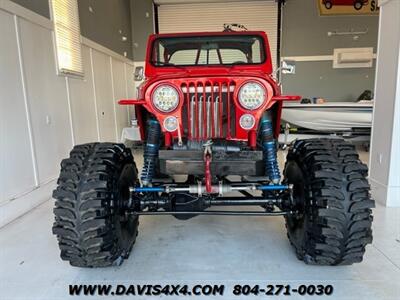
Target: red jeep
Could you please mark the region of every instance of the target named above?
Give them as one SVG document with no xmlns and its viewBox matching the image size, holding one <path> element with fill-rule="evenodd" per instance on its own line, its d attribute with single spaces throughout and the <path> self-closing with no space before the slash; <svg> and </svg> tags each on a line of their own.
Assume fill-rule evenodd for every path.
<svg viewBox="0 0 400 300">
<path fill-rule="evenodd" d="M 355 10 L 360 10 L 361 8 L 369 3 L 369 0 L 322 0 L 324 5 L 326 8 L 327 9 L 331 9 L 334 5 L 337 6 L 353 6 Z"/>
<path fill-rule="evenodd" d="M 53 196 L 56 200 L 53 232 L 58 238 L 62 259 L 69 261 L 71 265 L 83 267 L 98 267 L 121 263 L 129 254 L 136 239 L 139 215 L 172 215 L 179 219 L 186 219 L 198 215 L 285 216 L 290 243 L 294 246 L 298 258 L 308 263 L 327 265 L 349 264 L 361 261 L 367 244 L 371 242 L 371 209 L 375 203 L 370 199 L 366 165 L 361 163 L 353 146 L 341 140 L 317 139 L 295 141 L 289 149 L 282 181 L 277 159 L 277 137 L 279 132 L 282 102 L 286 100 L 300 100 L 299 96 L 281 96 L 280 87 L 272 77 L 271 55 L 266 34 L 262 32 L 243 31 L 239 32 L 213 32 L 151 35 L 148 42 L 146 62 L 146 81 L 140 86 L 138 99 L 120 100 L 121 105 L 135 105 L 144 143 L 143 167 L 139 176 L 131 151 L 122 144 L 106 143 L 94 143 L 75 146 L 69 157 L 61 162 L 61 173 Z M 216 206 L 258 206 L 260 210 L 206 210 Z"/>
</svg>

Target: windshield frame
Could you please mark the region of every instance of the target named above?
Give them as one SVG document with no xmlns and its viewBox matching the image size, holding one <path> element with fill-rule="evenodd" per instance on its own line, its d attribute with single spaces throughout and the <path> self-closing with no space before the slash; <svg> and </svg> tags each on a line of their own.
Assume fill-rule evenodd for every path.
<svg viewBox="0 0 400 300">
<path fill-rule="evenodd" d="M 203 35 L 190 35 L 168 36 L 161 36 L 157 37 L 152 41 L 151 45 L 151 49 L 149 58 L 149 62 L 153 67 L 158 68 L 191 68 L 204 67 L 221 67 L 244 66 L 258 66 L 263 65 L 267 62 L 268 58 L 268 52 L 266 48 L 265 40 L 261 35 L 253 33 L 245 34 L 239 34 L 235 36 L 239 37 L 250 37 L 257 38 L 260 44 L 260 55 L 261 61 L 254 63 L 247 63 L 249 62 L 237 64 L 233 63 L 201 64 L 176 64 L 176 65 L 172 63 L 160 62 L 161 64 L 157 64 L 157 62 L 152 59 L 156 50 L 156 43 L 160 40 L 172 39 L 189 38 L 212 38 L 229 36 L 232 37 L 232 35 L 223 33 L 216 35 L 217 34 Z M 165 65 L 161 65 L 164 63 L 166 63 Z"/>
</svg>

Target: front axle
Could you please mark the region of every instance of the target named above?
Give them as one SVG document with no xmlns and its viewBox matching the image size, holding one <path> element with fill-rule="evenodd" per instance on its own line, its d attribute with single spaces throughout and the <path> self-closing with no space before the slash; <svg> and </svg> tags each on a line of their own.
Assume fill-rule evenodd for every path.
<svg viewBox="0 0 400 300">
<path fill-rule="evenodd" d="M 206 193 L 206 186 L 200 183 L 196 185 L 174 184 L 168 184 L 150 187 L 130 187 L 130 200 L 126 209 L 132 213 L 139 215 L 173 215 L 177 217 L 182 215 L 186 216 L 205 215 L 261 215 L 266 216 L 285 215 L 293 212 L 292 187 L 287 185 L 271 185 L 252 183 L 243 184 L 225 183 L 220 182 L 218 185 L 213 185 L 212 189 L 214 193 Z M 255 206 L 262 207 L 265 211 L 226 211 L 216 210 L 205 211 L 203 210 L 215 206 Z M 224 197 L 223 194 L 236 191 L 241 192 L 244 196 L 234 196 Z M 262 196 L 255 196 L 247 191 L 262 191 Z"/>
</svg>

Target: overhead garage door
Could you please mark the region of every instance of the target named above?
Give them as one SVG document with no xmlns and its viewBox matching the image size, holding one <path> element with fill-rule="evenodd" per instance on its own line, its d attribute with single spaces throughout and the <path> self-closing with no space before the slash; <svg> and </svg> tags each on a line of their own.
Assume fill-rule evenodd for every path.
<svg viewBox="0 0 400 300">
<path fill-rule="evenodd" d="M 274 0 L 233 2 L 227 1 L 212 3 L 191 3 L 167 4 L 171 2 L 164 0 L 155 1 L 160 5 L 158 9 L 158 24 L 160 33 L 188 32 L 209 31 L 223 31 L 223 24 L 230 24 L 235 23 L 244 25 L 249 30 L 258 30 L 265 31 L 268 35 L 274 67 L 277 55 L 277 37 L 278 5 Z"/>
</svg>

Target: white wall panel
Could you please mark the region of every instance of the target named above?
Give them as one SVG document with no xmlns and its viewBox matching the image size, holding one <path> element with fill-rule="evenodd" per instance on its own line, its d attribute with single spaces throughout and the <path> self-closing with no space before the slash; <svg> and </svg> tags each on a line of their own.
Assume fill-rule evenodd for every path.
<svg viewBox="0 0 400 300">
<path fill-rule="evenodd" d="M 65 80 L 63 77 L 56 76 L 56 71 L 51 31 L 23 19 L 19 19 L 23 61 L 26 81 L 27 94 L 32 120 L 33 135 L 40 183 L 43 183 L 53 179 L 58 175 L 59 169 L 59 164 L 62 158 L 66 157 L 72 146 L 72 140 L 70 128 L 69 111 Z"/>
<path fill-rule="evenodd" d="M 83 57 L 85 76 L 81 78 L 58 76 L 56 72 L 55 59 L 52 35 L 52 22 L 16 4 L 0 8 L 0 227 L 30 210 L 51 197 L 51 191 L 59 174 L 61 160 L 67 156 L 72 147 L 74 137 L 75 144 L 97 141 L 116 141 L 120 136 L 122 128 L 128 124 L 127 108 L 114 106 L 114 102 L 131 94 L 134 98 L 133 66 L 131 61 L 83 37 Z"/>
<path fill-rule="evenodd" d="M 126 81 L 127 97 L 130 99 L 136 99 L 137 95 L 136 94 L 136 84 L 134 80 L 134 66 L 127 64 L 125 64 Z M 129 118 L 132 119 L 134 118 L 135 110 L 134 106 L 128 106 Z M 135 65 L 136 67 L 136 62 Z"/>
<path fill-rule="evenodd" d="M 117 121 L 117 136 L 119 141 L 123 128 L 129 126 L 128 115 L 128 110 L 126 106 L 122 106 L 118 104 L 118 100 L 127 98 L 126 91 L 126 87 L 125 72 L 124 63 L 114 58 L 111 58 L 112 66 L 112 76 L 114 99 L 114 103 Z"/>
<path fill-rule="evenodd" d="M 98 51 L 94 50 L 92 52 L 92 57 L 94 77 L 94 81 L 98 118 L 99 122 L 100 138 L 101 141 L 115 142 L 117 139 L 115 127 L 115 122 L 112 86 L 112 82 L 110 57 Z"/>
<path fill-rule="evenodd" d="M 126 77 L 127 87 L 128 97 L 131 98 L 135 98 L 136 96 L 136 91 L 134 77 L 134 68 L 132 65 L 126 64 Z M 136 64 L 135 65 L 136 67 Z"/>
<path fill-rule="evenodd" d="M 400 20 L 398 16 L 400 9 L 400 1 L 396 0 L 389 0 L 381 3 L 380 8 L 380 16 L 376 75 L 375 88 L 375 101 L 374 105 L 369 168 L 370 168 L 370 180 L 372 188 L 372 195 L 374 199 L 387 206 L 400 207 L 400 162 L 399 158 L 400 152 L 400 127 L 399 123 L 400 117 L 399 113 L 400 101 Z"/>
<path fill-rule="evenodd" d="M 90 48 L 83 46 L 82 49 L 84 68 L 84 79 L 76 78 L 68 78 L 68 82 L 72 114 L 72 120 L 74 132 L 75 144 L 80 144 L 98 141 L 98 136 L 95 103 L 95 98 L 93 84 L 93 78 L 90 55 Z"/>
<path fill-rule="evenodd" d="M 34 176 L 27 120 L 26 116 L 18 52 L 14 21 L 13 16 L 0 10 L 0 35 L 1 39 L 0 46 L 0 139 L 0 203 L 19 194 L 31 189 L 35 186 Z"/>
</svg>

